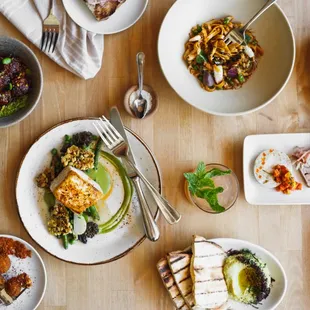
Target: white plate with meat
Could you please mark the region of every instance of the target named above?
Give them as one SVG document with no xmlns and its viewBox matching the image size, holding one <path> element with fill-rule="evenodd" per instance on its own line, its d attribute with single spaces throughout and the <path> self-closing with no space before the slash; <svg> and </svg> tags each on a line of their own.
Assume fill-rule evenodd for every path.
<svg viewBox="0 0 310 310">
<path fill-rule="evenodd" d="M 6 272 L 2 273 L 4 270 L 0 271 L 0 278 L 5 280 L 4 289 L 1 289 L 2 286 L 0 282 L 0 310 L 15 310 L 21 309 L 26 310 L 36 310 L 43 298 L 46 290 L 47 280 L 47 276 L 45 266 L 42 259 L 37 251 L 27 242 L 17 237 L 9 235 L 0 235 L 0 253 L 4 253 L 2 248 L 3 242 L 9 242 L 11 246 L 8 255 L 9 268 Z M 3 291 L 15 300 L 10 305 L 5 305 L 2 298 L 4 293 Z M 30 279 L 30 283 L 28 288 L 25 287 L 23 275 Z M 14 250 L 14 245 L 18 248 Z M 5 250 L 9 250 L 7 246 Z M 3 260 L 2 262 L 2 269 L 3 267 Z"/>
<path fill-rule="evenodd" d="M 120 32 L 132 26 L 138 21 L 145 11 L 148 4 L 148 0 L 63 0 L 64 7 L 69 15 L 78 25 L 87 30 L 99 34 L 112 34 Z"/>
<path fill-rule="evenodd" d="M 306 182 L 306 178 L 300 173 L 304 170 L 307 174 L 307 168 L 297 170 L 298 166 L 297 159 L 305 154 L 306 155 L 300 159 L 304 160 L 308 158 L 308 153 L 302 151 L 310 150 L 310 133 L 294 133 L 292 134 L 273 134 L 255 135 L 247 136 L 244 141 L 243 154 L 243 165 L 244 187 L 245 197 L 248 203 L 255 205 L 301 205 L 310 204 L 310 190 L 309 186 L 310 182 Z M 284 153 L 290 157 L 290 164 L 292 164 L 292 174 L 296 181 L 302 184 L 302 189 L 294 191 L 287 195 L 276 191 L 275 188 L 270 188 L 259 183 L 255 174 L 254 167 L 257 166 L 256 161 L 259 155 L 266 150 L 276 150 Z M 296 153 L 296 147 L 300 148 L 302 154 Z M 281 165 L 286 161 L 282 161 Z M 290 167 L 286 167 L 290 170 Z"/>
</svg>

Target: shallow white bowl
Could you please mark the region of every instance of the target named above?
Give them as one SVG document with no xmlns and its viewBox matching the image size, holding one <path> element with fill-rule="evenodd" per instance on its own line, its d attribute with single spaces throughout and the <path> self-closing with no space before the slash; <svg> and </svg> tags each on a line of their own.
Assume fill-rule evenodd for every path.
<svg viewBox="0 0 310 310">
<path fill-rule="evenodd" d="M 216 18 L 220 18 L 230 15 L 234 16 L 236 21 L 247 22 L 265 2 L 265 0 L 227 0 L 223 1 L 215 0 L 178 0 L 171 8 L 163 21 L 159 35 L 158 44 L 158 52 L 161 67 L 165 76 L 173 89 L 186 101 L 198 109 L 211 114 L 227 116 L 240 115 L 255 111 L 271 102 L 281 91 L 287 83 L 293 69 L 295 57 L 295 43 L 292 30 L 286 17 L 278 5 L 272 5 L 251 27 L 265 53 L 251 79 L 239 90 L 207 92 L 201 88 L 195 77 L 190 74 L 185 63 L 182 58 L 184 51 L 184 45 L 188 38 L 188 34 L 193 26 Z"/>
</svg>

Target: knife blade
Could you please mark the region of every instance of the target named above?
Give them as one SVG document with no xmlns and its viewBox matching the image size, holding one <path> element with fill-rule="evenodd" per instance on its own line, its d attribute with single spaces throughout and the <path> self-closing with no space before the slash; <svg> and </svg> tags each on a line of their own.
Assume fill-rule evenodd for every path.
<svg viewBox="0 0 310 310">
<path fill-rule="evenodd" d="M 131 147 L 126 134 L 118 109 L 116 107 L 112 107 L 110 111 L 110 120 L 112 124 L 122 137 L 124 139 L 128 146 L 128 155 L 127 155 L 130 161 L 135 165 L 136 163 L 132 152 Z M 128 175 L 131 178 L 137 176 L 137 175 L 133 168 L 124 162 L 124 165 Z"/>
<path fill-rule="evenodd" d="M 132 180 L 136 189 L 136 193 L 137 193 L 141 208 L 146 235 L 148 239 L 154 242 L 158 240 L 160 236 L 159 230 L 145 197 L 140 184 L 140 179 L 137 174 L 135 170 L 130 165 L 123 161 L 124 168 L 126 169 L 128 175 Z M 134 165 L 135 163 L 134 157 L 129 143 L 127 137 L 118 109 L 114 106 L 110 111 L 110 122 L 124 139 L 128 146 L 128 152 L 127 157 Z"/>
</svg>

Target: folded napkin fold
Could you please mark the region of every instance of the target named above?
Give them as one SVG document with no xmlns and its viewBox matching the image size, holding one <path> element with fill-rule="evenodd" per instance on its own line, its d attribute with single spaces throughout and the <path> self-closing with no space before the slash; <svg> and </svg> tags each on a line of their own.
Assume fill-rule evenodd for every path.
<svg viewBox="0 0 310 310">
<path fill-rule="evenodd" d="M 34 44 L 39 48 L 41 43 L 43 20 L 48 16 L 51 4 L 53 2 L 53 13 L 60 22 L 60 32 L 56 50 L 51 54 L 46 55 L 61 66 L 82 78 L 86 79 L 93 78 L 101 68 L 102 62 L 104 43 L 103 35 L 95 34 L 86 30 L 75 24 L 65 11 L 62 0 L 0 0 L 0 12 L 19 30 Z"/>
</svg>

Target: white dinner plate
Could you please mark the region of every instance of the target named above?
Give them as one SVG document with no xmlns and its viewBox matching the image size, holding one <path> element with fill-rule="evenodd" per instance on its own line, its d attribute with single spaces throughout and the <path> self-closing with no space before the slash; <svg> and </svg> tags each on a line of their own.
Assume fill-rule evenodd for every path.
<svg viewBox="0 0 310 310">
<path fill-rule="evenodd" d="M 77 24 L 81 27 L 89 31 L 99 34 L 112 34 L 120 32 L 127 29 L 133 25 L 138 21 L 145 11 L 148 4 L 148 0 L 128 0 L 119 7 L 114 14 L 110 16 L 107 20 L 97 21 L 94 16 L 88 8 L 83 0 L 63 0 L 64 7 L 69 15 L 74 21 Z"/>
<path fill-rule="evenodd" d="M 263 302 L 255 306 L 243 304 L 235 301 L 230 300 L 231 309 L 240 310 L 251 310 L 255 309 L 260 310 L 271 310 L 276 309 L 281 302 L 286 293 L 287 287 L 287 280 L 286 275 L 284 269 L 281 264 L 275 256 L 265 249 L 259 246 L 246 241 L 236 239 L 224 238 L 220 238 L 208 240 L 214 242 L 220 245 L 225 251 L 234 250 L 248 249 L 264 262 L 266 263 L 270 272 L 271 276 L 275 281 L 272 286 L 270 294 Z"/>
<path fill-rule="evenodd" d="M 11 262 L 11 267 L 8 272 L 3 275 L 6 279 L 11 278 L 20 274 L 24 272 L 28 274 L 33 282 L 32 286 L 25 291 L 22 295 L 9 306 L 0 305 L 0 310 L 34 310 L 38 307 L 42 300 L 45 293 L 46 288 L 47 280 L 46 270 L 42 259 L 39 254 L 30 244 L 23 240 L 17 237 L 9 235 L 0 235 L 0 237 L 4 237 L 13 239 L 20 242 L 25 245 L 27 249 L 31 250 L 31 256 L 24 259 L 17 258 L 13 255 L 9 255 Z"/>
<path fill-rule="evenodd" d="M 280 7 L 276 4 L 269 8 L 251 27 L 258 41 L 264 50 L 264 56 L 260 59 L 257 69 L 249 80 L 241 89 L 209 92 L 205 91 L 194 76 L 190 74 L 183 57 L 185 50 L 184 46 L 189 37 L 190 30 L 194 26 L 218 18 L 222 18 L 230 15 L 234 16 L 235 21 L 246 22 L 262 7 L 266 0 L 177 0 L 169 10 L 161 26 L 158 42 L 158 52 L 161 68 L 168 82 L 181 98 L 193 106 L 205 112 L 217 115 L 232 116 L 244 114 L 255 111 L 265 106 L 279 94 L 286 84 L 291 74 L 294 65 L 295 53 L 295 43 L 293 33 L 288 21 Z"/>
<path fill-rule="evenodd" d="M 63 142 L 64 135 L 71 135 L 78 132 L 85 131 L 89 131 L 96 135 L 97 133 L 92 125 L 93 119 L 78 119 L 66 121 L 54 127 L 43 134 L 31 147 L 23 160 L 17 177 L 16 190 L 16 195 L 19 214 L 25 228 L 33 239 L 44 249 L 54 256 L 65 261 L 80 264 L 99 264 L 111 262 L 122 257 L 130 252 L 134 248 L 143 242 L 145 238 L 142 215 L 136 195 L 134 195 L 132 201 L 128 214 L 118 228 L 109 233 L 96 235 L 93 239 L 88 239 L 87 245 L 77 242 L 66 250 L 64 249 L 61 241 L 54 236 L 48 233 L 47 227 L 48 209 L 43 199 L 44 190 L 38 188 L 35 181 L 35 177 L 44 170 L 44 168 L 49 166 L 51 159 L 51 150 L 60 146 Z M 161 177 L 158 165 L 154 157 L 149 149 L 143 141 L 135 134 L 131 131 L 127 129 L 128 139 L 131 145 L 137 164 L 141 171 L 152 184 L 156 188 L 161 192 Z M 146 198 L 153 214 L 157 219 L 158 213 L 158 208 L 151 195 L 142 184 Z"/>
<path fill-rule="evenodd" d="M 254 135 L 247 136 L 244 141 L 243 152 L 243 172 L 245 197 L 248 203 L 255 205 L 293 205 L 310 204 L 310 188 L 308 188 L 299 172 L 293 169 L 293 175 L 297 181 L 303 184 L 303 189 L 300 191 L 293 191 L 290 195 L 286 195 L 273 189 L 267 188 L 258 183 L 254 175 L 254 163 L 256 158 L 262 151 L 270 149 L 275 149 L 283 152 L 290 156 L 295 146 L 310 148 L 310 133 L 298 133 L 296 134 L 276 134 Z"/>
</svg>

